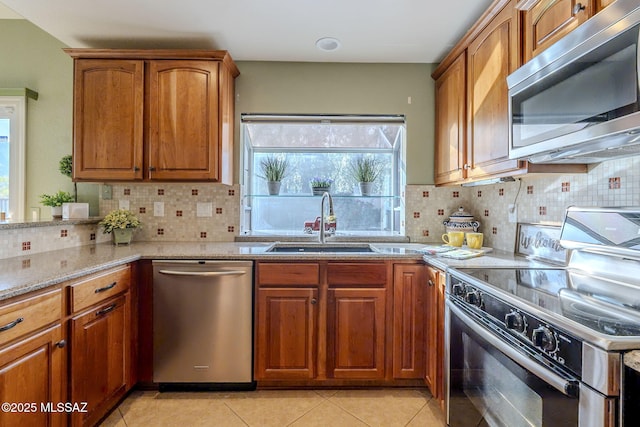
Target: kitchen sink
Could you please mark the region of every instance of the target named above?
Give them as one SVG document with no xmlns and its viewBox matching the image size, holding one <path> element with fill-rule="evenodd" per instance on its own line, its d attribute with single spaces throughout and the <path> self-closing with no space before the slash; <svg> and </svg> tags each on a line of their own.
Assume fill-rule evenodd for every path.
<svg viewBox="0 0 640 427">
<path fill-rule="evenodd" d="M 313 243 L 276 243 L 265 252 L 276 253 L 316 253 L 320 252 L 325 253 L 368 253 L 377 252 L 368 244 L 364 244 L 360 243 L 356 244 L 350 243 L 331 243 L 327 244 Z"/>
</svg>

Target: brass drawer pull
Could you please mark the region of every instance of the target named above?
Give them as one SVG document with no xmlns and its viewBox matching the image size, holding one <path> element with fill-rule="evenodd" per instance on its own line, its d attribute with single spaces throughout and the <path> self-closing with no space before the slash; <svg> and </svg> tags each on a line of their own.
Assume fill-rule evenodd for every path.
<svg viewBox="0 0 640 427">
<path fill-rule="evenodd" d="M 110 289 L 111 289 L 116 286 L 117 282 L 114 282 L 106 286 L 101 288 L 95 289 L 95 293 L 98 293 L 106 291 Z"/>
<path fill-rule="evenodd" d="M 110 312 L 114 310 L 117 306 L 117 304 L 115 303 L 107 307 L 97 311 L 95 314 L 97 315 L 95 316 L 101 316 Z"/>
<path fill-rule="evenodd" d="M 20 323 L 24 321 L 24 317 L 20 317 L 4 326 L 0 327 L 0 332 L 2 332 L 11 329 Z"/>
</svg>

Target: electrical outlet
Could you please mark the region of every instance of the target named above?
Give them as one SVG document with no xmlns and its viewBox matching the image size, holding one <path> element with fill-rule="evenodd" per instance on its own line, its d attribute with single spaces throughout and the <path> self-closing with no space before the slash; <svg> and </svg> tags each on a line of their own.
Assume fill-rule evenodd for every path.
<svg viewBox="0 0 640 427">
<path fill-rule="evenodd" d="M 154 202 L 154 210 L 153 215 L 156 216 L 164 216 L 164 202 Z"/>
<path fill-rule="evenodd" d="M 118 200 L 118 205 L 119 209 L 129 210 L 130 206 L 130 201 L 126 199 L 122 199 Z"/>
<path fill-rule="evenodd" d="M 508 222 L 511 223 L 516 223 L 517 221 L 517 206 L 514 204 L 509 204 L 508 207 Z"/>
</svg>

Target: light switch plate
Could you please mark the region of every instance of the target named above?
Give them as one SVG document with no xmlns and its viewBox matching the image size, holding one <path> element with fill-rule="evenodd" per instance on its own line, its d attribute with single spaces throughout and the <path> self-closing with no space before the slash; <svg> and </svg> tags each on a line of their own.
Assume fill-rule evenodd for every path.
<svg viewBox="0 0 640 427">
<path fill-rule="evenodd" d="M 197 202 L 197 207 L 196 216 L 199 217 L 212 217 L 213 213 L 213 207 L 212 203 L 208 202 L 199 202 L 198 204 Z"/>
<path fill-rule="evenodd" d="M 153 211 L 154 216 L 164 216 L 164 202 L 154 202 L 154 213 Z"/>
<path fill-rule="evenodd" d="M 118 200 L 118 205 L 119 209 L 129 210 L 130 208 L 130 201 L 125 199 L 122 199 Z"/>
</svg>

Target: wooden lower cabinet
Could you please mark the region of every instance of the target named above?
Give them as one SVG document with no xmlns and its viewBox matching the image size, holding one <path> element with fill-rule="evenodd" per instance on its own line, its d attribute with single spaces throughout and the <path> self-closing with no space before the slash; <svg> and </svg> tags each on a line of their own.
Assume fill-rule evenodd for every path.
<svg viewBox="0 0 640 427">
<path fill-rule="evenodd" d="M 331 378 L 358 379 L 385 379 L 385 365 L 386 289 L 382 288 L 372 289 L 341 289 L 328 289 L 327 308 L 327 376 Z"/>
<path fill-rule="evenodd" d="M 62 327 L 58 324 L 7 347 L 0 351 L 0 400 L 15 406 L 10 411 L 0 410 L 0 426 L 44 426 L 65 426 L 67 418 L 66 413 L 56 411 L 58 403 L 63 403 L 67 401 L 65 388 L 66 380 L 65 366 L 66 348 L 63 338 Z"/>
<path fill-rule="evenodd" d="M 102 418 L 127 391 L 128 375 L 131 364 L 130 355 L 130 309 L 129 292 L 103 302 L 86 311 L 71 318 L 71 389 L 70 402 L 87 402 L 87 413 L 72 413 L 72 426 L 92 425 Z"/>
<path fill-rule="evenodd" d="M 425 272 L 426 267 L 422 264 L 395 264 L 394 269 L 393 292 L 393 378 L 416 379 L 423 378 L 425 365 L 424 359 L 424 335 L 425 323 L 424 319 L 425 311 Z"/>
<path fill-rule="evenodd" d="M 256 352 L 256 363 L 255 376 L 256 380 L 267 379 L 313 379 L 316 375 L 317 310 L 318 288 L 268 288 L 258 290 L 257 295 Z"/>
<path fill-rule="evenodd" d="M 390 261 L 320 261 L 314 262 L 256 262 L 255 364 L 254 374 L 259 386 L 305 386 L 422 385 L 424 376 L 424 329 L 423 310 L 425 266 L 421 263 L 394 263 Z"/>
<path fill-rule="evenodd" d="M 444 397 L 444 327 L 445 293 L 446 276 L 443 271 L 428 266 L 426 267 L 427 281 L 427 294 L 425 304 L 425 329 L 426 333 L 425 348 L 426 360 L 425 381 L 435 399 L 439 401 L 443 407 Z"/>
</svg>

